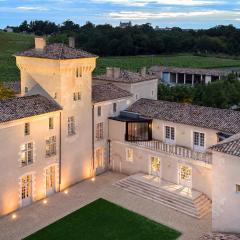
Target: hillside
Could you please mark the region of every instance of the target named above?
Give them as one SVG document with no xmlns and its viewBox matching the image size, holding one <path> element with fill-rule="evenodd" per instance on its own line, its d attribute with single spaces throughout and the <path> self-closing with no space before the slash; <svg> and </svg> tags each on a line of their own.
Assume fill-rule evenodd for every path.
<svg viewBox="0 0 240 240">
<path fill-rule="evenodd" d="M 236 67 L 240 67 L 240 60 L 228 59 L 212 57 L 204 57 L 189 55 L 160 55 L 158 56 L 142 56 L 120 57 L 102 57 L 97 60 L 97 68 L 94 73 L 97 74 L 104 73 L 107 66 L 112 66 L 119 67 L 127 69 L 136 70 L 144 66 L 149 67 L 153 65 L 163 65 L 183 67 L 206 68 Z M 19 80 L 19 72 L 16 66 L 14 54 L 17 52 L 25 50 L 34 46 L 34 37 L 31 35 L 11 33 L 0 32 L 0 81 L 14 81 Z"/>
</svg>

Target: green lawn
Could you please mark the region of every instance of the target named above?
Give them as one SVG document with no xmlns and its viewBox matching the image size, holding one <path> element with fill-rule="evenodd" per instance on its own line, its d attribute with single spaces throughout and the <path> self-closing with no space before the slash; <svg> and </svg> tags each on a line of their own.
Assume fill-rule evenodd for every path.
<svg viewBox="0 0 240 240">
<path fill-rule="evenodd" d="M 97 67 L 94 74 L 100 74 L 105 72 L 107 66 L 113 66 L 131 70 L 136 70 L 144 66 L 149 67 L 153 65 L 161 65 L 181 67 L 211 68 L 232 67 L 240 67 L 240 60 L 236 59 L 226 58 L 208 57 L 194 56 L 190 54 L 179 54 L 175 55 L 169 55 L 147 56 L 114 57 L 100 57 L 97 61 Z M 13 33 L 6 33 L 0 31 L 0 81 L 14 81 L 19 80 L 19 72 L 16 66 L 14 54 L 17 52 L 21 52 L 34 46 L 34 36 L 25 34 Z"/>
<path fill-rule="evenodd" d="M 76 211 L 52 224 L 28 237 L 24 240 L 68 240 L 110 240 L 170 240 L 177 239 L 181 234 L 174 230 L 150 220 L 142 216 L 127 210 L 103 199 L 98 199 L 98 200 Z"/>
</svg>

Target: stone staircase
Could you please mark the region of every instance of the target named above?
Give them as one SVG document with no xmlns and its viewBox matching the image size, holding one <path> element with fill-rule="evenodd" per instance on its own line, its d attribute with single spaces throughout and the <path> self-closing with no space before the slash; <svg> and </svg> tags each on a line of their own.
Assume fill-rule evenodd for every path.
<svg viewBox="0 0 240 240">
<path fill-rule="evenodd" d="M 156 202 L 173 209 L 177 211 L 188 215 L 192 217 L 200 219 L 206 215 L 211 211 L 212 206 L 211 201 L 205 194 L 201 193 L 197 194 L 197 196 L 193 197 L 186 196 L 170 191 L 165 188 L 161 187 L 161 185 L 157 186 L 150 183 L 138 179 L 131 176 L 118 181 L 113 185 L 120 187 L 125 190 L 131 193 L 139 196 Z"/>
</svg>

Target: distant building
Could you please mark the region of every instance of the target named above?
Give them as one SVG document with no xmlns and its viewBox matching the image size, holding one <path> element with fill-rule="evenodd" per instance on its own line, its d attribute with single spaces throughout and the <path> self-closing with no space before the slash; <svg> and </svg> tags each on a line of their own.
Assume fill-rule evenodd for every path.
<svg viewBox="0 0 240 240">
<path fill-rule="evenodd" d="M 13 32 L 13 28 L 11 27 L 7 27 L 3 30 L 6 32 Z"/>
<path fill-rule="evenodd" d="M 127 22 L 120 22 L 120 25 L 118 25 L 122 28 L 131 27 L 132 25 L 131 21 Z"/>
<path fill-rule="evenodd" d="M 207 69 L 185 68 L 171 67 L 161 66 L 153 66 L 148 70 L 149 74 L 156 76 L 161 82 L 172 85 L 180 84 L 187 85 L 193 85 L 201 83 L 207 84 L 221 79 L 221 78 L 230 74 L 235 74 L 239 77 L 240 72 L 239 68 L 217 69 Z"/>
</svg>

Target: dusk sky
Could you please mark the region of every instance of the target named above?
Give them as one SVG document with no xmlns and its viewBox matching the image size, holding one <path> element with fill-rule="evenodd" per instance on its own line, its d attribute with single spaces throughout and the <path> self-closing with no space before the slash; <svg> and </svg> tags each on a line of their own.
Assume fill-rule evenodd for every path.
<svg viewBox="0 0 240 240">
<path fill-rule="evenodd" d="M 113 25 L 118 25 L 120 21 L 131 21 L 135 24 L 145 23 L 149 22 L 155 26 L 166 27 L 178 26 L 184 28 L 207 28 L 222 24 L 232 24 L 239 28 L 240 24 L 240 0 L 44 0 L 0 0 L 0 28 L 3 28 L 7 25 L 18 25 L 24 20 L 49 20 L 57 23 L 61 23 L 65 20 L 69 19 L 82 25 L 88 20 L 96 24 L 100 24 L 109 23 Z"/>
</svg>

